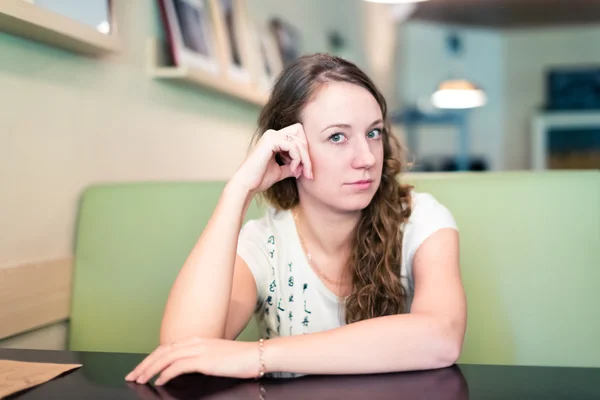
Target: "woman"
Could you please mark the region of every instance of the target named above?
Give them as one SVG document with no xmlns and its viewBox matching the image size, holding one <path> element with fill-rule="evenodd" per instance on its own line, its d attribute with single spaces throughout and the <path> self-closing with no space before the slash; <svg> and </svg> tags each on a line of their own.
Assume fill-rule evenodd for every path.
<svg viewBox="0 0 600 400">
<path fill-rule="evenodd" d="M 267 372 L 288 372 L 304 374 L 358 374 L 441 368 L 455 363 L 461 351 L 466 323 L 465 297 L 460 277 L 458 232 L 452 214 L 431 195 L 398 184 L 397 176 L 401 170 L 400 149 L 387 120 L 386 101 L 368 77 L 352 63 L 330 55 L 320 54 L 301 57 L 282 72 L 261 114 L 254 149 L 227 184 L 208 225 L 186 261 L 170 293 L 161 329 L 161 345 L 125 378 L 143 384 L 159 373 L 158 386 L 178 375 L 191 372 L 242 378 L 260 377 Z M 253 195 L 262 193 L 271 206 L 262 218 L 242 224 Z M 234 341 L 254 314 L 260 323 L 262 338 L 258 343 Z"/>
</svg>

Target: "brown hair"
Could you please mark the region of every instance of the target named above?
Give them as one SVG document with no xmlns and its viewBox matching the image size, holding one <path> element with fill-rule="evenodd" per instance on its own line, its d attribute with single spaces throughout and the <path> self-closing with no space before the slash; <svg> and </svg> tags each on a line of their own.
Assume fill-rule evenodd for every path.
<svg viewBox="0 0 600 400">
<path fill-rule="evenodd" d="M 352 291 L 345 303 L 345 318 L 348 323 L 375 317 L 406 312 L 405 288 L 401 284 L 400 269 L 402 257 L 402 231 L 399 226 L 409 217 L 411 211 L 410 192 L 411 187 L 399 184 L 397 177 L 402 168 L 401 147 L 396 137 L 392 134 L 387 114 L 387 102 L 368 76 L 354 64 L 341 58 L 327 54 L 319 53 L 300 57 L 283 71 L 277 79 L 268 102 L 263 109 L 258 120 L 258 128 L 254 137 L 254 143 L 269 129 L 278 130 L 298 122 L 304 107 L 322 84 L 329 82 L 345 82 L 358 85 L 366 89 L 373 95 L 380 106 L 384 122 L 383 139 L 384 159 L 381 183 L 372 201 L 363 211 L 355 230 L 351 254 L 348 263 L 352 276 Z M 288 178 L 277 183 L 261 194 L 267 202 L 276 208 L 287 210 L 297 205 L 299 201 L 296 179 Z"/>
</svg>

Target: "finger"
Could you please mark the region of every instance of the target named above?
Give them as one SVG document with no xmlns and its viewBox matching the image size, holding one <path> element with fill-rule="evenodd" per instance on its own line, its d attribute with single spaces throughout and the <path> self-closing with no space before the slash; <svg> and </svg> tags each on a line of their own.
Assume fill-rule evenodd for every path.
<svg viewBox="0 0 600 400">
<path fill-rule="evenodd" d="M 268 139 L 270 150 L 275 154 L 279 153 L 280 157 L 285 164 L 289 163 L 292 171 L 291 175 L 284 169 L 285 174 L 280 175 L 287 177 L 296 175 L 298 171 L 298 167 L 302 162 L 302 156 L 300 152 L 299 146 L 302 140 L 296 136 L 297 128 L 292 125 L 281 130 L 277 131 L 270 130 L 264 135 L 268 135 Z"/>
<path fill-rule="evenodd" d="M 278 147 L 278 151 L 282 151 L 287 152 L 291 161 L 289 165 L 292 171 L 295 172 L 297 167 L 299 166 L 302 161 L 302 156 L 299 147 L 300 146 L 293 138 L 290 142 L 287 138 L 288 137 L 292 138 L 292 136 L 288 136 L 280 137 L 276 146 Z"/>
<path fill-rule="evenodd" d="M 297 145 L 290 149 L 289 153 L 292 159 L 290 166 L 291 171 L 295 174 L 299 165 L 300 165 L 302 161 L 302 157 L 298 147 Z"/>
<path fill-rule="evenodd" d="M 312 167 L 311 162 L 308 151 L 307 145 L 299 142 L 297 146 L 299 151 L 303 166 L 304 175 L 309 179 L 313 179 L 312 172 Z"/>
<path fill-rule="evenodd" d="M 281 180 L 292 177 L 298 178 L 302 175 L 303 167 L 300 165 L 295 171 L 291 169 L 291 165 L 283 165 L 285 166 L 280 166 L 280 179 L 278 180 Z"/>
<path fill-rule="evenodd" d="M 166 368 L 179 360 L 198 356 L 202 351 L 199 347 L 182 346 L 176 348 L 170 352 L 164 353 L 162 357 L 158 358 L 143 371 L 137 379 L 136 382 L 142 384 L 147 382 Z"/>
<path fill-rule="evenodd" d="M 144 360 L 135 367 L 125 378 L 128 381 L 132 381 L 136 380 L 139 376 L 147 367 L 149 365 L 154 362 L 154 359 L 161 356 L 165 352 L 168 350 L 168 344 L 160 346 L 154 351 L 144 358 Z"/>
<path fill-rule="evenodd" d="M 300 140 L 304 142 L 306 141 L 306 137 L 303 137 L 301 133 L 302 133 L 302 126 L 300 123 L 296 123 L 283 128 L 276 132 L 282 136 L 287 135 L 288 135 L 299 138 Z"/>
<path fill-rule="evenodd" d="M 302 124 L 298 123 L 289 126 L 278 131 L 281 136 L 282 134 L 287 141 L 290 137 L 297 145 L 301 160 L 300 161 L 304 166 L 304 174 L 308 179 L 312 179 L 312 166 L 308 150 L 306 135 L 303 128 Z M 296 168 L 293 168 L 293 171 L 296 172 Z M 292 166 L 295 167 L 297 165 L 295 164 Z"/>
<path fill-rule="evenodd" d="M 301 165 L 295 170 L 294 175 L 296 179 L 300 178 L 300 176 L 302 176 L 304 170 L 304 166 L 302 165 Z"/>
<path fill-rule="evenodd" d="M 302 154 L 304 167 L 307 178 L 313 179 L 313 175 L 312 162 L 310 158 L 310 154 L 308 148 L 308 141 L 303 125 L 299 123 L 297 126 L 297 130 L 296 137 L 303 143 L 300 147 Z"/>
<path fill-rule="evenodd" d="M 128 381 L 134 381 L 138 379 L 142 373 L 143 373 L 147 370 L 149 366 L 155 363 L 157 359 L 159 359 L 169 352 L 175 348 L 184 347 L 198 343 L 201 339 L 196 337 L 192 337 L 180 343 L 167 344 L 159 346 L 156 350 L 149 355 L 131 372 L 124 378 Z"/>
<path fill-rule="evenodd" d="M 198 368 L 198 364 L 200 361 L 197 356 L 193 358 L 188 358 L 176 361 L 168 367 L 161 373 L 159 377 L 155 382 L 156 385 L 164 385 L 172 379 L 182 374 L 195 372 L 199 372 Z"/>
<path fill-rule="evenodd" d="M 295 136 L 299 138 L 303 143 L 307 144 L 308 142 L 304 128 L 302 124 L 300 123 L 299 123 L 295 125 L 296 129 L 296 131 Z"/>
</svg>

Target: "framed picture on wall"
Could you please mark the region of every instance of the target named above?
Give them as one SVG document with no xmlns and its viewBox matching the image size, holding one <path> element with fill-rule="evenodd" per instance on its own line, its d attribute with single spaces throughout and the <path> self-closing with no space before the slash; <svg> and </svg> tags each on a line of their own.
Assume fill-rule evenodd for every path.
<svg viewBox="0 0 600 400">
<path fill-rule="evenodd" d="M 218 43 L 216 39 L 214 19 L 210 0 L 160 0 L 162 15 L 174 65 L 191 67 L 204 70 L 215 74 L 219 73 Z"/>
<path fill-rule="evenodd" d="M 268 30 L 259 28 L 254 24 L 253 29 L 254 50 L 255 48 L 256 57 L 258 80 L 257 78 L 259 89 L 262 91 L 267 92 L 271 90 L 275 80 L 283 68 L 282 60 L 275 40 Z"/>
<path fill-rule="evenodd" d="M 241 0 L 217 0 L 218 7 L 224 32 L 224 45 L 227 54 L 225 58 L 227 64 L 228 74 L 232 79 L 242 81 L 246 83 L 250 82 L 250 74 L 246 66 L 243 48 L 245 43 L 244 38 L 244 31 L 243 18 L 245 18 L 243 5 Z"/>
<path fill-rule="evenodd" d="M 278 17 L 270 19 L 269 26 L 270 30 L 276 41 L 280 56 L 284 66 L 288 65 L 301 55 L 301 35 L 297 28 L 286 21 Z"/>
</svg>

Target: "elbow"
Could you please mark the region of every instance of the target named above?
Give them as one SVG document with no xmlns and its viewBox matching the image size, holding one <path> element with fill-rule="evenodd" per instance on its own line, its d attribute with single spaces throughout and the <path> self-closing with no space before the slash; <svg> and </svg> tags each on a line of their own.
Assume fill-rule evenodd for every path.
<svg viewBox="0 0 600 400">
<path fill-rule="evenodd" d="M 464 335 L 464 329 L 460 329 L 456 327 L 456 324 L 444 324 L 444 328 L 440 330 L 439 341 L 439 346 L 436 346 L 436 350 L 434 355 L 434 366 L 437 368 L 445 368 L 453 365 L 458 362 L 462 351 Z"/>
<path fill-rule="evenodd" d="M 445 342 L 435 356 L 435 363 L 437 368 L 445 368 L 453 365 L 458 362 L 462 349 L 461 341 L 456 340 L 446 340 Z"/>
</svg>

